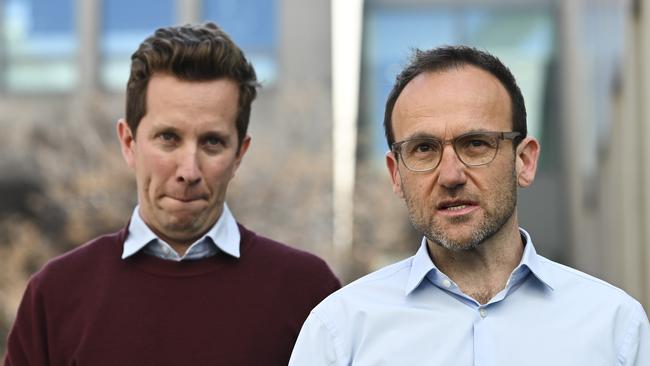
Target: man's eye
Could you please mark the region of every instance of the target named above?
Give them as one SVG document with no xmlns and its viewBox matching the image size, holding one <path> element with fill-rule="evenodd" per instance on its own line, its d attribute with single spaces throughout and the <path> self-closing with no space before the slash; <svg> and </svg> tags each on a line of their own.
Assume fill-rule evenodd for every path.
<svg viewBox="0 0 650 366">
<path fill-rule="evenodd" d="M 166 142 L 170 142 L 175 141 L 176 137 L 175 134 L 174 134 L 170 132 L 164 132 L 160 134 L 161 141 L 162 140 Z"/>
<path fill-rule="evenodd" d="M 434 143 L 427 141 L 421 141 L 423 142 L 418 142 L 412 145 L 412 147 L 408 150 L 410 154 L 426 153 L 430 153 L 434 152 L 438 150 L 438 148 L 435 143 Z"/>
<path fill-rule="evenodd" d="M 488 142 L 484 141 L 486 140 L 477 139 L 473 139 L 468 142 L 468 145 L 474 147 L 489 146 Z"/>
<path fill-rule="evenodd" d="M 205 139 L 205 143 L 208 145 L 214 146 L 218 145 L 222 143 L 221 139 L 220 139 L 216 137 L 209 137 Z"/>
<path fill-rule="evenodd" d="M 222 151 L 226 145 L 224 139 L 218 136 L 206 136 L 202 141 L 202 145 L 203 145 L 205 149 L 211 153 L 214 153 Z"/>
<path fill-rule="evenodd" d="M 474 149 L 479 148 L 496 148 L 496 141 L 495 141 L 489 137 L 485 136 L 472 136 L 467 138 L 467 139 L 463 141 L 459 141 L 460 145 L 464 148 L 470 148 Z"/>
</svg>

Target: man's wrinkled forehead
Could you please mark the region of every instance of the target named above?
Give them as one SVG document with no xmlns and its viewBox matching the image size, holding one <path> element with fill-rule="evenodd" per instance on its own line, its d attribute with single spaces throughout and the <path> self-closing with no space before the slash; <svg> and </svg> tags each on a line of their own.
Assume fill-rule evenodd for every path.
<svg viewBox="0 0 650 366">
<path fill-rule="evenodd" d="M 402 139 L 411 134 L 422 133 L 434 134 L 438 137 L 448 138 L 465 132 L 487 130 L 486 126 L 497 127 L 501 130 L 510 130 L 512 125 L 511 119 L 512 115 L 510 97 L 505 88 L 498 79 L 488 72 L 480 68 L 469 65 L 464 67 L 450 68 L 444 71 L 426 72 L 420 74 L 407 84 L 397 99 L 392 113 L 393 129 L 396 140 Z"/>
</svg>

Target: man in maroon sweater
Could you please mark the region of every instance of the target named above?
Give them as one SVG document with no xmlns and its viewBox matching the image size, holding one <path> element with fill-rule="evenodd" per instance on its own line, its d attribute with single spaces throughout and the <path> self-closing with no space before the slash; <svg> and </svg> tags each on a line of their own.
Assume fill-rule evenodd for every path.
<svg viewBox="0 0 650 366">
<path fill-rule="evenodd" d="M 139 201 L 126 228 L 116 233 L 100 237 L 50 262 L 30 280 L 8 340 L 5 366 L 39 365 L 138 365 L 286 365 L 302 323 L 312 308 L 341 285 L 326 264 L 316 257 L 257 235 L 236 222 L 225 202 L 226 190 L 250 143 L 247 129 L 251 106 L 258 86 L 254 70 L 241 51 L 215 24 L 159 29 L 141 44 L 132 57 L 131 72 L 127 87 L 126 119 L 118 120 L 117 131 L 124 158 L 135 174 Z"/>
</svg>

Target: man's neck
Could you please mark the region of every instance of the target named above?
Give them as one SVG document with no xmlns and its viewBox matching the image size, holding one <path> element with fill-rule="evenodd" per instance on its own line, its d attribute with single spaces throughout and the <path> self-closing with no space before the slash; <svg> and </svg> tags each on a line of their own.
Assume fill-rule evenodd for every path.
<svg viewBox="0 0 650 366">
<path fill-rule="evenodd" d="M 514 215 L 499 231 L 473 249 L 455 251 L 444 248 L 437 244 L 427 240 L 429 254 L 436 267 L 454 281 L 464 293 L 482 304 L 486 303 L 505 287 L 511 273 L 521 261 L 524 246 L 518 228 L 518 223 Z"/>
</svg>

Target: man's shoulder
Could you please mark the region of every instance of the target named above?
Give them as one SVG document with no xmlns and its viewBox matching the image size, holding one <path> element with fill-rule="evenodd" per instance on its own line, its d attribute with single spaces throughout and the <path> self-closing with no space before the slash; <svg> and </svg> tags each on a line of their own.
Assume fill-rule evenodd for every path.
<svg viewBox="0 0 650 366">
<path fill-rule="evenodd" d="M 556 262 L 541 256 L 538 256 L 542 265 L 546 268 L 551 276 L 554 289 L 564 294 L 574 294 L 577 296 L 582 296 L 584 300 L 593 301 L 598 301 L 600 307 L 610 304 L 615 307 L 622 305 L 626 305 L 635 307 L 639 306 L 637 301 L 623 290 L 608 282 L 574 268 Z"/>
<path fill-rule="evenodd" d="M 308 252 L 270 238 L 260 235 L 240 224 L 239 225 L 241 236 L 241 250 L 243 260 L 247 256 L 257 258 L 261 260 L 272 261 L 284 261 L 298 264 L 305 262 L 305 264 L 321 263 L 325 263 L 320 257 Z"/>
<path fill-rule="evenodd" d="M 336 313 L 338 308 L 344 307 L 349 310 L 365 308 L 368 303 L 380 303 L 401 302 L 406 295 L 406 286 L 409 278 L 413 257 L 388 265 L 366 275 L 350 283 L 339 290 L 333 293 L 322 302 L 314 311 L 317 312 Z"/>
<path fill-rule="evenodd" d="M 332 279 L 336 278 L 325 261 L 316 255 L 269 238 L 259 235 L 240 224 L 239 225 L 241 236 L 241 260 L 267 268 L 272 268 L 275 273 L 283 272 L 293 274 L 318 276 Z"/>
<path fill-rule="evenodd" d="M 345 291 L 352 293 L 360 291 L 375 290 L 390 288 L 405 290 L 406 282 L 410 273 L 413 257 L 409 257 L 400 261 L 382 267 L 350 283 L 349 285 L 345 286 Z"/>
<path fill-rule="evenodd" d="M 72 276 L 87 275 L 90 273 L 84 270 L 97 267 L 100 262 L 120 260 L 120 251 L 123 242 L 126 228 L 120 231 L 100 236 L 93 239 L 81 245 L 50 260 L 32 277 L 39 281 L 51 279 L 65 278 L 67 273 Z"/>
</svg>

